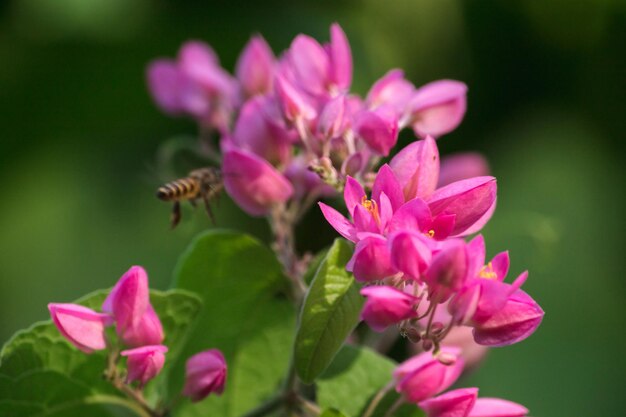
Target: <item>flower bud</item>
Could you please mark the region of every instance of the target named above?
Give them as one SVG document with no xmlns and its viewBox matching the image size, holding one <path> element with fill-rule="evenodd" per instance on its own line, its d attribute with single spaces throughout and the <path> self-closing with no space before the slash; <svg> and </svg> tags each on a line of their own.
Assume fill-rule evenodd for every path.
<svg viewBox="0 0 626 417">
<path fill-rule="evenodd" d="M 253 216 L 261 216 L 267 213 L 273 205 L 285 202 L 293 195 L 294 189 L 288 180 L 268 162 L 249 152 L 237 149 L 230 149 L 224 155 L 222 169 L 224 173 L 224 185 L 229 195 L 244 211 Z"/>
<path fill-rule="evenodd" d="M 291 44 L 288 53 L 288 59 L 298 84 L 303 89 L 309 93 L 316 96 L 321 96 L 325 95 L 328 84 L 330 72 L 330 62 L 329 57 L 326 51 L 316 40 L 309 36 L 300 34 L 296 37 Z"/>
<path fill-rule="evenodd" d="M 447 301 L 454 293 L 461 289 L 467 277 L 467 256 L 465 247 L 465 243 L 461 240 L 456 239 L 445 242 L 441 250 L 434 255 L 430 264 L 423 277 L 424 282 L 428 285 L 428 290 L 431 298 L 440 303 Z"/>
<path fill-rule="evenodd" d="M 174 61 L 163 59 L 152 61 L 147 67 L 146 74 L 148 88 L 152 96 L 155 103 L 166 113 L 174 115 L 181 113 L 184 109 L 181 103 L 180 96 L 180 89 L 183 76 Z"/>
<path fill-rule="evenodd" d="M 75 346 L 82 351 L 89 354 L 96 350 L 101 350 L 106 348 L 105 327 L 111 324 L 112 320 L 110 316 L 106 314 L 98 313 L 86 307 L 74 304 L 50 303 L 48 307 L 53 322 L 64 337 Z"/>
<path fill-rule="evenodd" d="M 122 276 L 106 298 L 102 306 L 103 311 L 112 315 L 116 325 L 116 330 L 118 335 L 126 345 L 134 347 L 146 345 L 159 345 L 163 340 L 163 333 L 162 326 L 158 317 L 151 306 L 149 298 L 148 277 L 146 272 L 142 267 L 133 266 Z"/>
<path fill-rule="evenodd" d="M 302 92 L 300 91 L 292 84 L 283 77 L 279 75 L 275 80 L 275 89 L 278 100 L 285 119 L 294 122 L 299 119 L 306 120 L 314 119 L 317 115 L 317 111 Z"/>
<path fill-rule="evenodd" d="M 418 300 L 416 297 L 388 286 L 371 286 L 361 289 L 360 293 L 367 297 L 365 304 L 361 313 L 361 318 L 374 330 L 381 333 L 386 327 L 417 316 L 414 306 Z"/>
<path fill-rule="evenodd" d="M 182 394 L 188 397 L 194 402 L 200 401 L 210 394 L 215 392 L 218 396 L 223 392 L 227 374 L 227 366 L 224 358 L 221 352 L 216 349 L 211 349 L 197 354 L 188 359 L 186 365 L 186 381 Z"/>
<path fill-rule="evenodd" d="M 468 417 L 525 417 L 528 413 L 528 409 L 519 404 L 506 400 L 495 398 L 478 398 L 468 415 Z"/>
<path fill-rule="evenodd" d="M 354 124 L 353 128 L 357 136 L 364 140 L 371 150 L 380 155 L 387 156 L 396 143 L 398 138 L 398 120 L 396 115 L 392 108 L 388 106 L 382 106 L 374 110 L 366 110 L 362 111 L 355 116 Z"/>
<path fill-rule="evenodd" d="M 523 290 L 518 290 L 510 296 L 504 308 L 499 311 L 485 321 L 475 326 L 473 333 L 475 341 L 481 345 L 492 346 L 507 346 L 521 341 L 527 338 L 535 331 L 542 321 L 544 313 L 540 306 L 528 295 Z"/>
<path fill-rule="evenodd" d="M 273 82 L 273 72 L 275 64 L 275 57 L 270 47 L 262 36 L 259 35 L 252 37 L 242 52 L 236 64 L 235 74 L 241 85 L 245 94 L 249 97 L 260 94 L 264 94 L 271 91 Z"/>
<path fill-rule="evenodd" d="M 425 352 L 406 361 L 399 365 L 394 372 L 394 378 L 396 382 L 396 391 L 402 394 L 406 400 L 413 403 L 417 403 L 431 397 L 447 388 L 454 383 L 461 373 L 464 365 L 463 359 L 459 358 L 451 365 L 447 366 L 441 363 L 429 352 Z M 448 348 L 444 347 L 440 352 L 457 356 L 459 352 L 458 349 Z"/>
<path fill-rule="evenodd" d="M 392 265 L 411 279 L 419 280 L 430 263 L 432 256 L 431 250 L 428 246 L 427 238 L 418 233 L 410 231 L 402 231 L 391 234 L 388 240 L 391 256 Z"/>
<path fill-rule="evenodd" d="M 409 105 L 412 118 L 412 125 L 416 135 L 420 137 L 426 137 L 428 134 L 434 137 L 438 137 L 455 129 L 461 122 L 466 110 L 466 100 L 467 86 L 463 83 L 457 81 L 447 80 L 440 80 L 428 84 L 416 90 Z"/>
<path fill-rule="evenodd" d="M 328 140 L 342 135 L 349 121 L 349 116 L 347 107 L 346 98 L 344 95 L 339 95 L 327 103 L 323 109 L 320 116 L 317 127 L 319 132 L 325 140 Z"/>
<path fill-rule="evenodd" d="M 466 417 L 476 402 L 478 392 L 478 388 L 465 388 L 451 391 L 436 397 L 425 400 L 418 404 L 420 408 L 424 411 L 427 417 Z"/>
<path fill-rule="evenodd" d="M 353 272 L 356 280 L 360 282 L 369 282 L 383 279 L 398 272 L 391 264 L 391 256 L 385 239 L 377 235 L 373 235 L 360 240 L 357 244 L 353 255 L 346 267 L 347 270 Z"/>
<path fill-rule="evenodd" d="M 405 200 L 408 201 L 416 197 L 423 198 L 429 197 L 436 190 L 439 173 L 439 153 L 435 140 L 431 137 L 427 137 L 423 140 L 417 141 L 410 144 L 398 152 L 392 159 L 389 164 L 395 174 L 403 189 Z"/>
<path fill-rule="evenodd" d="M 415 90 L 414 86 L 404 78 L 404 71 L 394 68 L 377 81 L 374 84 L 367 95 L 366 102 L 369 108 L 376 108 L 382 105 L 387 105 L 391 106 L 399 117 L 405 112 Z"/>
<path fill-rule="evenodd" d="M 490 169 L 486 158 L 481 154 L 474 152 L 467 152 L 449 155 L 442 158 L 439 176 L 438 187 L 442 187 L 457 181 L 480 176 L 486 176 L 490 174 Z"/>
<path fill-rule="evenodd" d="M 350 87 L 352 79 L 352 58 L 350 46 L 347 38 L 343 30 L 337 23 L 332 23 L 330 30 L 330 43 L 328 46 L 328 50 L 330 62 L 330 81 L 341 91 L 347 91 Z"/>
<path fill-rule="evenodd" d="M 163 367 L 165 360 L 165 354 L 169 349 L 163 345 L 149 345 L 133 349 L 121 351 L 120 355 L 127 357 L 127 366 L 128 370 L 127 379 L 127 383 L 138 381 L 141 388 L 149 381 L 158 375 Z"/>
</svg>

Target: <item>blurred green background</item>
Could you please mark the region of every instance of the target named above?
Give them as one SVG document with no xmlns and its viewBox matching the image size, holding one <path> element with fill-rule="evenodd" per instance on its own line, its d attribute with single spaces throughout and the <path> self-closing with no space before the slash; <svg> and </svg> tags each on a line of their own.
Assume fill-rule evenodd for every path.
<svg viewBox="0 0 626 417">
<path fill-rule="evenodd" d="M 188 38 L 204 39 L 214 46 L 225 67 L 232 70 L 238 53 L 251 34 L 261 32 L 277 52 L 285 48 L 297 33 L 304 32 L 326 41 L 329 23 L 339 21 L 351 41 L 356 69 L 354 90 L 362 93 L 389 68 L 402 67 L 416 86 L 438 78 L 462 79 L 470 86 L 468 112 L 461 128 L 439 141 L 442 153 L 476 149 L 486 154 L 499 181 L 499 208 L 485 232 L 489 253 L 511 249 L 513 273 L 531 270 L 526 288 L 543 306 L 547 315 L 536 335 L 520 345 L 493 351 L 483 367 L 466 382 L 479 385 L 483 396 L 501 396 L 527 405 L 533 416 L 625 416 L 623 393 L 626 371 L 624 249 L 624 122 L 626 87 L 626 1 L 523 1 L 390 0 L 299 2 L 288 1 L 236 2 L 125 0 L 13 0 L 0 4 L 0 184 L 0 341 L 5 341 L 13 332 L 47 316 L 46 303 L 68 301 L 94 289 L 111 286 L 132 263 L 146 266 L 154 287 L 167 288 L 176 259 L 194 234 L 211 225 L 202 211 L 185 208 L 181 227 L 171 232 L 168 226 L 170 206 L 154 199 L 155 188 L 168 177 L 158 165 L 159 146 L 172 136 L 196 133 L 192 122 L 160 115 L 145 90 L 144 67 L 151 58 L 174 55 L 179 45 Z M 268 237 L 263 221 L 248 219 L 225 198 L 217 211 L 218 224 Z M 314 228 L 299 230 L 302 249 L 317 249 L 329 243 L 334 235 L 315 212 L 308 217 Z"/>
</svg>

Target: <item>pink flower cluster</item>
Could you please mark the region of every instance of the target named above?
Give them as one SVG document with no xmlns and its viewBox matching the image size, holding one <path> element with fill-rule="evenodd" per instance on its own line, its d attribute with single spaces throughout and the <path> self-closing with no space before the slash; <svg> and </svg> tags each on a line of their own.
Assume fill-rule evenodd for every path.
<svg viewBox="0 0 626 417">
<path fill-rule="evenodd" d="M 53 322 L 64 337 L 80 350 L 88 354 L 96 350 L 111 349 L 119 344 L 130 349 L 122 350 L 119 355 L 127 358 L 126 366 L 127 370 L 126 383 L 137 382 L 140 388 L 158 375 L 164 366 L 167 347 L 162 344 L 165 337 L 160 319 L 150 303 L 147 272 L 141 267 L 133 266 L 120 278 L 103 303 L 101 313 L 80 305 L 52 303 L 48 305 Z M 227 369 L 225 360 L 218 350 L 213 349 L 193 355 L 187 362 L 187 378 L 183 394 L 195 401 L 202 399 L 212 392 L 219 394 L 223 391 Z M 107 340 L 106 327 L 114 324 L 119 341 Z"/>
<path fill-rule="evenodd" d="M 227 193 L 250 215 L 263 216 L 275 205 L 312 200 L 333 193 L 333 188 L 341 190 L 347 177 L 366 179 L 381 157 L 388 156 L 396 144 L 399 132 L 410 126 L 418 137 L 437 137 L 453 130 L 463 118 L 466 105 L 466 86 L 459 81 L 441 80 L 416 88 L 404 76 L 402 70 L 391 70 L 374 84 L 364 99 L 350 92 L 352 77 L 352 54 L 346 35 L 337 23 L 330 27 L 330 41 L 323 45 L 307 35 L 298 35 L 278 59 L 262 37 L 254 36 L 246 46 L 238 59 L 234 78 L 221 67 L 215 54 L 209 46 L 197 41 L 187 42 L 182 46 L 176 59 L 159 59 L 149 65 L 147 73 L 149 88 L 156 103 L 164 111 L 173 115 L 187 115 L 197 120 L 203 130 L 213 128 L 218 131 L 223 155 L 222 165 Z"/>
<path fill-rule="evenodd" d="M 459 350 L 452 348 L 443 348 L 436 359 L 430 352 L 423 353 L 412 358 L 399 365 L 394 372 L 396 391 L 401 394 L 406 401 L 417 404 L 425 413 L 427 417 L 525 417 L 529 413 L 526 408 L 516 403 L 501 399 L 493 398 L 477 398 L 479 388 L 466 388 L 458 389 L 436 396 L 447 389 L 457 380 L 464 368 L 464 362 L 459 355 Z"/>
</svg>

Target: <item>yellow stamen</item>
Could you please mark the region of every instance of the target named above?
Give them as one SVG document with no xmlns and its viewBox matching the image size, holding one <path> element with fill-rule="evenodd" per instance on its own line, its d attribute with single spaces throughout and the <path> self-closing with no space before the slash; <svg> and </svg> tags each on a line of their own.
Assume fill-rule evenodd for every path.
<svg viewBox="0 0 626 417">
<path fill-rule="evenodd" d="M 493 268 L 492 262 L 489 262 L 487 265 L 483 266 L 479 273 L 480 278 L 492 280 L 497 278 L 497 275 Z"/>
<path fill-rule="evenodd" d="M 379 223 L 380 225 L 380 217 L 378 207 L 376 201 L 367 199 L 367 197 L 363 195 L 362 199 L 361 204 L 372 216 L 378 225 Z"/>
<path fill-rule="evenodd" d="M 430 238 L 434 238 L 435 234 L 435 231 L 433 229 L 429 230 L 426 234 L 425 232 L 424 235 Z"/>
</svg>

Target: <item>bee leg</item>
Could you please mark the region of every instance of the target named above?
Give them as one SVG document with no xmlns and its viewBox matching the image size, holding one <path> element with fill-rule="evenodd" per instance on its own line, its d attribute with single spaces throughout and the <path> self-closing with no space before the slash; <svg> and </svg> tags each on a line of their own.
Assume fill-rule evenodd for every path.
<svg viewBox="0 0 626 417">
<path fill-rule="evenodd" d="M 206 210 L 208 215 L 211 220 L 212 224 L 214 225 L 216 224 L 214 215 L 211 208 L 209 198 L 206 194 L 203 194 L 203 199 L 205 207 Z"/>
<path fill-rule="evenodd" d="M 173 209 L 171 215 L 171 228 L 174 229 L 177 225 L 179 222 L 181 218 L 181 210 L 180 203 L 179 201 L 175 201 L 173 207 Z"/>
</svg>

